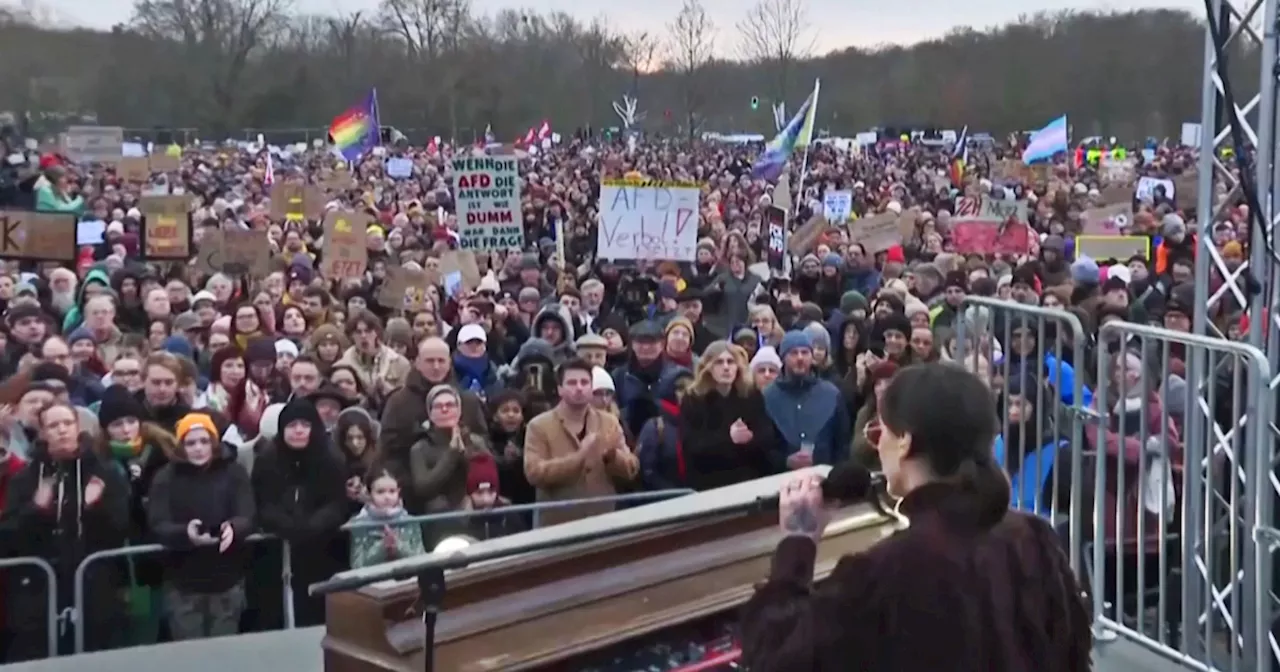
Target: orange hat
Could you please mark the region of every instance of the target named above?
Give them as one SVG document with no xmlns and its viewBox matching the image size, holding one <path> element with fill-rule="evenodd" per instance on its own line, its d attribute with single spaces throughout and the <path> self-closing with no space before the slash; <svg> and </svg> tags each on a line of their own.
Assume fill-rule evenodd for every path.
<svg viewBox="0 0 1280 672">
<path fill-rule="evenodd" d="M 215 423 L 209 415 L 201 413 L 189 413 L 182 418 L 176 425 L 176 434 L 180 443 L 190 431 L 195 428 L 201 428 L 207 431 L 211 438 L 212 442 L 216 444 L 220 441 L 220 435 Z"/>
</svg>

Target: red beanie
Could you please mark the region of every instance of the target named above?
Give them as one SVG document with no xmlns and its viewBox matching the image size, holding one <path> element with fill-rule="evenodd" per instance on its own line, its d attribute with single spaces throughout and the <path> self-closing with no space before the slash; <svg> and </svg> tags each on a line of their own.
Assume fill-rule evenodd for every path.
<svg viewBox="0 0 1280 672">
<path fill-rule="evenodd" d="M 499 476 L 496 459 L 490 454 L 486 452 L 473 455 L 469 458 L 467 480 L 467 493 L 472 494 L 479 490 L 483 484 L 487 484 L 490 491 L 497 493 L 499 485 Z"/>
<path fill-rule="evenodd" d="M 905 256 L 904 251 L 901 245 L 897 245 L 890 248 L 886 251 L 886 256 L 885 258 L 886 262 L 890 262 L 905 263 Z"/>
</svg>

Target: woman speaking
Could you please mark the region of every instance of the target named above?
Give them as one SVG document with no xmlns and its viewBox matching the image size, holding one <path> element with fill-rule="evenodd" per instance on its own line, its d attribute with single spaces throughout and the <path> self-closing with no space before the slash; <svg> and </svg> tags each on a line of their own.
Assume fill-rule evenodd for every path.
<svg viewBox="0 0 1280 672">
<path fill-rule="evenodd" d="M 1091 638 L 1088 609 L 1057 536 L 1047 522 L 1009 509 L 1010 492 L 1007 478 L 992 459 L 996 412 L 988 389 L 975 376 L 952 364 L 924 364 L 901 370 L 880 399 L 882 434 L 877 446 L 890 494 L 901 499 L 900 512 L 911 521 L 907 528 L 862 553 L 843 557 L 822 585 L 812 586 L 816 551 L 828 519 L 823 506 L 820 476 L 801 476 L 785 485 L 780 496 L 780 525 L 786 536 L 777 547 L 769 579 L 745 606 L 743 617 L 744 664 L 753 672 L 806 671 L 909 672 L 1073 672 L 1090 670 Z"/>
</svg>

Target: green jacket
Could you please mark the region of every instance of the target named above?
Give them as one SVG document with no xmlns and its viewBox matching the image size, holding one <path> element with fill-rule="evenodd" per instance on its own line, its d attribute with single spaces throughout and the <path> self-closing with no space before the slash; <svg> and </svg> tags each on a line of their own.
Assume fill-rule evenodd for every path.
<svg viewBox="0 0 1280 672">
<path fill-rule="evenodd" d="M 351 531 L 352 538 L 350 564 L 352 569 L 379 564 L 426 553 L 422 537 L 421 524 L 400 522 L 410 518 L 403 508 L 399 509 L 389 515 L 372 513 L 368 505 L 351 519 L 350 523 L 370 523 L 375 521 L 383 523 L 377 526 L 357 527 Z M 386 526 L 391 527 L 395 536 L 394 552 L 389 549 L 386 544 Z"/>
<path fill-rule="evenodd" d="M 51 212 L 72 213 L 78 217 L 84 212 L 84 198 L 79 196 L 69 200 L 61 195 L 55 193 L 52 186 L 46 182 L 36 188 L 36 210 L 42 212 Z"/>
</svg>

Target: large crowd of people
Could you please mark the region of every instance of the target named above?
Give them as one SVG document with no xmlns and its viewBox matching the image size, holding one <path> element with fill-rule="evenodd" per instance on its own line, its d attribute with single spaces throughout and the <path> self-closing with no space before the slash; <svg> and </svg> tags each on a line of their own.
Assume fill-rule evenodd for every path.
<svg viewBox="0 0 1280 672">
<path fill-rule="evenodd" d="M 458 245 L 447 159 L 473 147 L 388 147 L 350 164 L 351 185 L 325 193 L 328 205 L 367 212 L 367 272 L 355 279 L 324 278 L 321 221 L 272 216 L 271 182 L 321 182 L 344 162 L 323 149 L 269 157 L 267 147 L 186 147 L 166 189 L 191 195 L 195 247 L 213 229 L 265 229 L 272 248 L 272 270 L 260 277 L 208 271 L 198 264 L 146 259 L 141 246 L 139 198 L 156 185 L 128 181 L 110 164 L 76 164 L 53 152 L 38 157 L 37 207 L 106 223 L 104 241 L 87 247 L 77 265 L 6 261 L 0 273 L 0 545 L 6 558 L 40 557 L 56 571 L 60 652 L 70 654 L 76 626 L 89 650 L 279 628 L 286 621 L 281 596 L 282 542 L 289 544 L 296 625 L 323 623 L 324 606 L 304 589 L 342 569 L 423 553 L 448 536 L 491 537 L 613 510 L 613 494 L 709 489 L 815 464 L 878 464 L 879 400 L 891 380 L 912 363 L 955 360 L 988 383 L 1003 419 L 995 453 L 1014 481 L 1014 506 L 1038 509 L 1057 500 L 1065 406 L 1090 406 L 1099 358 L 1111 377 L 1109 423 L 1088 426 L 1086 440 L 1119 466 L 1153 453 L 1126 449 L 1141 436 L 1164 437 L 1168 469 L 1181 471 L 1178 431 L 1187 388 L 1175 365 L 1162 381 L 1127 344 L 1098 342 L 1098 328 L 1113 319 L 1190 330 L 1196 208 L 1159 190 L 1135 201 L 1131 233 L 1151 238 L 1150 255 L 1095 260 L 1073 252 L 1082 212 L 1096 205 L 1105 185 L 1096 165 L 1061 156 L 1049 179 L 997 177 L 994 165 L 1017 154 L 1012 146 L 973 150 L 963 178 L 952 183 L 952 152 L 894 140 L 851 152 L 820 143 L 792 162 L 792 228 L 823 212 L 825 191 L 850 190 L 854 222 L 885 212 L 915 213 L 914 231 L 887 249 L 868 250 L 848 222 L 833 222 L 781 270 L 768 264 L 773 184 L 751 176 L 755 146 L 651 139 L 634 145 L 579 137 L 521 157 L 525 247 L 476 253 L 478 283 L 427 285 L 420 310 L 389 309 L 378 297 L 391 269 L 432 270 Z M 595 254 L 601 180 L 626 176 L 701 184 L 699 238 L 695 261 L 598 259 Z M 1026 201 L 1032 244 L 1025 253 L 956 253 L 952 224 L 964 195 Z M 4 660 L 46 656 L 47 577 L 33 565 L 3 568 Z M 1087 344 L 1007 313 L 964 304 L 971 294 L 1073 313 L 1085 327 Z M 1248 209 L 1230 203 L 1212 230 L 1224 260 L 1240 262 L 1248 248 Z M 166 551 L 92 562 L 84 573 L 84 609 L 71 623 L 76 568 L 91 552 L 156 543 Z M 1188 149 L 1162 146 L 1138 166 L 1139 175 L 1173 176 L 1195 164 Z M 1143 504 L 1144 481 L 1107 484 L 1106 506 L 1164 521 Z M 1214 315 L 1224 334 L 1239 336 L 1242 310 L 1227 298 Z M 386 157 L 412 160 L 410 177 L 389 177 Z M 405 525 L 412 516 L 460 511 L 476 515 Z M 531 513 L 504 506 L 591 499 Z M 1071 361 L 1078 344 L 1088 361 Z"/>
</svg>

